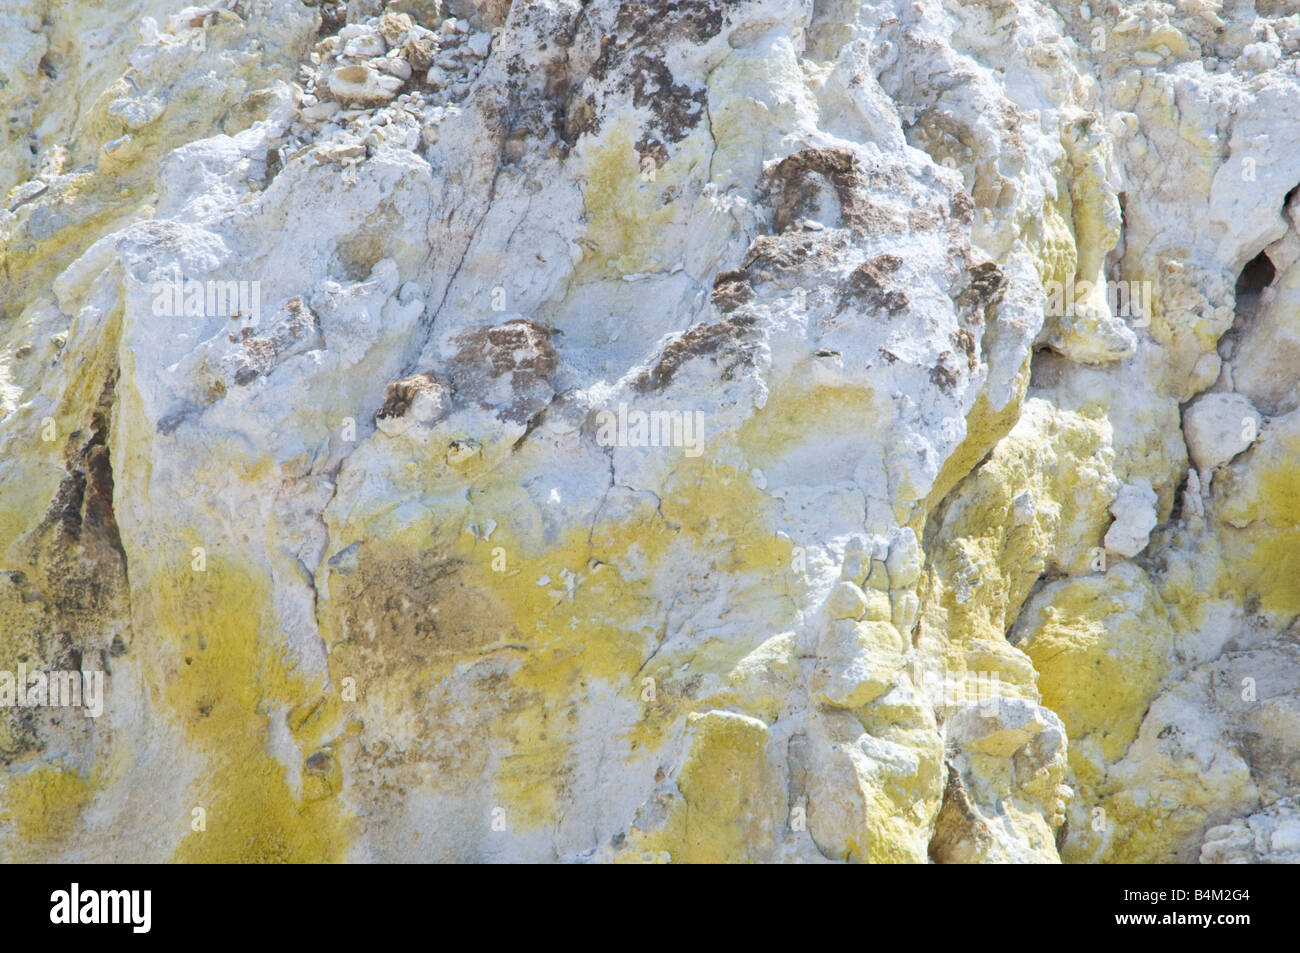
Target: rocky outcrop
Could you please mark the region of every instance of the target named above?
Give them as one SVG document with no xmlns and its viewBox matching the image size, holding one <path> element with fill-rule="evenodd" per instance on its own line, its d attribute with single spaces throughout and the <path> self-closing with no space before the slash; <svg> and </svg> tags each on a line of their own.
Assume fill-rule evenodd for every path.
<svg viewBox="0 0 1300 953">
<path fill-rule="evenodd" d="M 1300 334 L 1299 16 L 1260 1 L 1127 3 L 630 0 L 223 0 L 200 8 L 143 0 L 135 17 L 20 0 L 0 16 L 0 98 L 7 115 L 0 182 L 0 857 L 105 861 L 436 861 L 1293 862 L 1298 853 L 1300 529 L 1295 351 Z M 88 673 L 78 700 L 18 691 L 21 673 Z"/>
</svg>

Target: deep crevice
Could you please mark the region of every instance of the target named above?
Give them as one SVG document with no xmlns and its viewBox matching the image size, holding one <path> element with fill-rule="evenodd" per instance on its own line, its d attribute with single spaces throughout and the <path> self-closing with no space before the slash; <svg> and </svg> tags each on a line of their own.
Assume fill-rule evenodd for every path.
<svg viewBox="0 0 1300 953">
<path fill-rule="evenodd" d="M 1244 299 L 1249 300 L 1252 295 L 1257 299 L 1259 294 L 1272 283 L 1276 276 L 1276 269 L 1265 251 L 1262 251 L 1244 267 L 1237 281 L 1235 288 L 1239 313 Z"/>
<path fill-rule="evenodd" d="M 1240 338 L 1253 324 L 1257 314 L 1261 297 L 1264 291 L 1276 279 L 1276 268 L 1264 250 L 1245 265 L 1238 278 L 1235 287 L 1235 312 L 1232 327 L 1220 338 L 1218 349 L 1221 359 L 1229 363 L 1234 356 Z"/>
</svg>

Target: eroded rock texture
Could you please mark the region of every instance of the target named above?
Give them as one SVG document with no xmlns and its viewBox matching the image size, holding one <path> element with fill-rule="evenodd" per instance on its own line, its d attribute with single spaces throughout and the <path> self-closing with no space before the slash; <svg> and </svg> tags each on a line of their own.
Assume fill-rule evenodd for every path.
<svg viewBox="0 0 1300 953">
<path fill-rule="evenodd" d="M 102 672 L 104 708 L 0 703 L 0 858 L 121 861 L 448 861 L 1293 862 L 1300 858 L 1300 190 L 1300 13 L 1267 1 L 907 0 L 223 0 L 201 8 L 160 0 L 91 5 L 9 0 L 0 14 L 0 187 L 0 671 Z"/>
</svg>

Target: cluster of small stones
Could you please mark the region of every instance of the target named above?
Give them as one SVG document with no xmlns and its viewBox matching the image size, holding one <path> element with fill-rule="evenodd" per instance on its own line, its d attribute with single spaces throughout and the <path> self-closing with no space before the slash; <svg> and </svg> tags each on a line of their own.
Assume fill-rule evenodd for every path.
<svg viewBox="0 0 1300 953">
<path fill-rule="evenodd" d="M 337 34 L 321 40 L 301 69 L 302 89 L 298 115 L 290 130 L 291 139 L 281 149 L 284 160 L 292 156 L 297 149 L 309 145 L 323 145 L 330 158 L 346 164 L 361 161 L 368 151 L 384 143 L 411 150 L 437 143 L 439 125 L 456 111 L 483 68 L 495 38 L 491 33 L 474 30 L 469 20 L 446 16 L 432 29 L 418 24 L 408 14 L 389 12 L 361 23 L 346 24 Z"/>
<path fill-rule="evenodd" d="M 50 185 L 69 172 L 69 150 L 61 144 L 48 149 L 41 154 L 35 176 L 30 180 L 12 188 L 6 196 L 4 205 L 5 211 L 12 212 L 25 203 L 40 196 L 47 191 Z"/>
<path fill-rule="evenodd" d="M 1135 67 L 1155 67 L 1190 56 L 1201 59 L 1207 72 L 1263 73 L 1277 68 L 1284 58 L 1300 52 L 1300 13 L 1270 17 L 1263 9 L 1247 21 L 1226 19 L 1221 0 L 1186 0 L 1178 5 L 1181 12 L 1193 14 L 1197 19 L 1191 22 L 1200 28 L 1182 29 L 1165 13 L 1153 7 L 1126 10 L 1117 0 L 1079 5 L 1079 18 L 1086 24 L 1102 24 L 1102 14 L 1117 19 L 1108 31 L 1111 42 L 1137 44 L 1131 58 Z M 1292 70 L 1300 70 L 1300 60 L 1291 64 Z"/>
</svg>

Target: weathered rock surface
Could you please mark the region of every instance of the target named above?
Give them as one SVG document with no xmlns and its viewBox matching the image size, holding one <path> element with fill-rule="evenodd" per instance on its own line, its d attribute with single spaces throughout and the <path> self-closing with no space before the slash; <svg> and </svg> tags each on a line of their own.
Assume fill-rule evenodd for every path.
<svg viewBox="0 0 1300 953">
<path fill-rule="evenodd" d="M 120 11 L 17 0 L 0 15 L 0 190 L 0 858 L 120 861 L 452 861 L 1295 862 L 1300 856 L 1300 387 L 1300 15 L 1260 1 L 1173 3 L 531 0 L 224 0 L 202 7 L 146 0 Z M 86 671 L 103 678 L 102 710 L 18 698 L 2 674 Z"/>
</svg>

